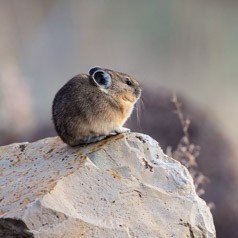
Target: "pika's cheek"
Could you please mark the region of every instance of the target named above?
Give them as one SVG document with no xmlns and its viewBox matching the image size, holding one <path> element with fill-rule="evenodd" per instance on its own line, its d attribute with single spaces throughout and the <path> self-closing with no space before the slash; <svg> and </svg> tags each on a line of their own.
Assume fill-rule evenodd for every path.
<svg viewBox="0 0 238 238">
<path fill-rule="evenodd" d="M 134 103 L 137 99 L 137 95 L 136 97 L 135 93 L 131 92 L 128 92 L 122 95 L 122 99 L 125 101 L 130 101 L 128 102 Z"/>
</svg>

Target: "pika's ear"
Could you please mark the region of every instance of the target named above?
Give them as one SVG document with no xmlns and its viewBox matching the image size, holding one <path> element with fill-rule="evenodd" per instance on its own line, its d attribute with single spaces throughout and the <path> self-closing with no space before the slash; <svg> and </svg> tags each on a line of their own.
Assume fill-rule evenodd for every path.
<svg viewBox="0 0 238 238">
<path fill-rule="evenodd" d="M 102 70 L 102 68 L 98 66 L 96 66 L 92 68 L 89 70 L 89 75 L 92 76 L 93 75 L 95 71 Z"/>
<path fill-rule="evenodd" d="M 106 89 L 110 87 L 111 85 L 112 80 L 110 74 L 103 70 L 98 70 L 93 73 L 93 75 L 89 78 L 92 80 L 90 80 L 93 85 Z"/>
</svg>

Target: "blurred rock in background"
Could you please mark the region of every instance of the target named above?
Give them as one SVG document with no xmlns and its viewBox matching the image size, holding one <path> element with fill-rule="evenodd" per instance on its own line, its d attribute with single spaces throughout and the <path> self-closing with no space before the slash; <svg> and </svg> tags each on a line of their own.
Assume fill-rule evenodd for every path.
<svg viewBox="0 0 238 238">
<path fill-rule="evenodd" d="M 201 155 L 199 161 L 200 168 L 211 180 L 205 194 L 207 201 L 216 203 L 214 214 L 218 237 L 237 237 L 236 228 L 238 213 L 237 199 L 238 149 L 238 129 L 237 125 L 238 117 L 237 97 L 238 93 L 238 73 L 237 69 L 238 41 L 238 2 L 230 0 L 193 1 L 183 0 L 154 1 L 148 2 L 135 0 L 127 1 L 103 0 L 99 1 L 55 0 L 48 1 L 26 0 L 19 1 L 9 0 L 1 0 L 0 5 L 0 145 L 21 141 L 30 141 L 55 134 L 51 121 L 51 104 L 56 91 L 73 76 L 81 72 L 87 72 L 91 66 L 100 65 L 134 75 L 147 89 L 144 96 L 145 106 L 141 113 L 141 123 L 142 131 L 149 134 L 159 141 L 164 149 L 169 145 L 175 146 L 181 135 L 180 125 L 169 104 L 170 93 L 156 88 L 167 88 L 181 95 L 185 102 L 185 111 L 191 118 L 191 136 L 195 143 L 201 146 Z M 133 126 L 135 119 L 128 121 Z M 137 131 L 139 127 L 133 127 Z"/>
</svg>

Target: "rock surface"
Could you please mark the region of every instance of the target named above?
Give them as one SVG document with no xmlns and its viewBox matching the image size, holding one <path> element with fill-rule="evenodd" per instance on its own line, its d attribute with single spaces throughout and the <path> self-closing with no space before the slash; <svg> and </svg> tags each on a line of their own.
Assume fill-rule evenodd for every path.
<svg viewBox="0 0 238 238">
<path fill-rule="evenodd" d="M 0 190 L 0 237 L 31 237 L 42 238 L 55 237 L 59 238 L 64 237 L 85 237 L 106 238 L 117 237 L 121 238 L 180 237 L 215 237 L 215 230 L 211 213 L 205 202 L 196 195 L 192 179 L 186 168 L 176 161 L 164 155 L 157 142 L 148 136 L 141 134 L 131 133 L 115 136 L 100 142 L 86 146 L 72 148 L 63 143 L 58 137 L 48 138 L 32 143 L 12 144 L 8 146 L 0 147 Z"/>
</svg>

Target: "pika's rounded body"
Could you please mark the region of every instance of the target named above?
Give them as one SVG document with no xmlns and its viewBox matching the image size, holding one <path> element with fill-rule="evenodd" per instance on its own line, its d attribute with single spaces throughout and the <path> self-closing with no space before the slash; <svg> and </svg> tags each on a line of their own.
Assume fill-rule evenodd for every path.
<svg viewBox="0 0 238 238">
<path fill-rule="evenodd" d="M 55 128 L 58 134 L 63 141 L 71 146 L 73 146 L 95 142 L 103 139 L 108 136 L 128 131 L 130 130 L 122 126 L 131 114 L 135 103 L 141 95 L 141 88 L 138 82 L 129 75 L 111 70 L 98 67 L 90 69 L 89 74 L 80 74 L 74 77 L 65 84 L 57 93 L 53 101 L 52 111 Z"/>
</svg>

